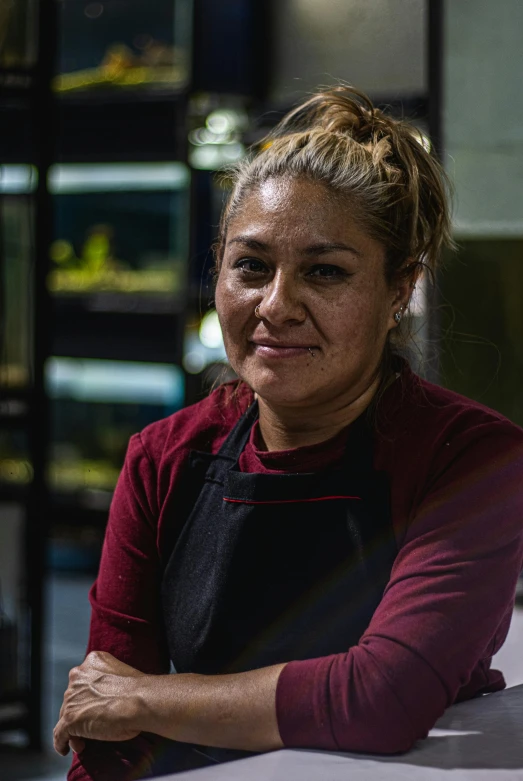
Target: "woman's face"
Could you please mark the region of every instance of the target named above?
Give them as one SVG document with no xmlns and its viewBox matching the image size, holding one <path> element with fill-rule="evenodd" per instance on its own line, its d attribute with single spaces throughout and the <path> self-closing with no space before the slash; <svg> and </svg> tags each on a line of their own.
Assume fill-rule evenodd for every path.
<svg viewBox="0 0 523 781">
<path fill-rule="evenodd" d="M 331 194 L 323 185 L 305 180 L 280 178 L 268 180 L 246 196 L 239 211 L 229 224 L 216 288 L 216 306 L 230 363 L 238 375 L 269 404 L 300 407 L 328 403 L 349 403 L 367 389 L 374 379 L 388 332 L 395 324 L 393 317 L 406 298 L 405 290 L 389 288 L 384 274 L 385 251 L 382 245 L 368 236 L 351 215 L 350 208 Z"/>
</svg>

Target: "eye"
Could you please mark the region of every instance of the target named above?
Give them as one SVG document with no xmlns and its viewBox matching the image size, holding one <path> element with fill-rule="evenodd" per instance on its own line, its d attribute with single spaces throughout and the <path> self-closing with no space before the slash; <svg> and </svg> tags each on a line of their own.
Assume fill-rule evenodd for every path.
<svg viewBox="0 0 523 781">
<path fill-rule="evenodd" d="M 337 278 L 343 278 L 351 276 L 348 272 L 338 266 L 326 264 L 319 264 L 314 266 L 309 270 L 308 274 L 316 278 L 328 279 Z"/>
<path fill-rule="evenodd" d="M 256 274 L 263 273 L 266 269 L 265 264 L 261 261 L 255 258 L 242 258 L 234 263 L 234 268 L 240 269 L 243 273 L 248 274 Z"/>
</svg>

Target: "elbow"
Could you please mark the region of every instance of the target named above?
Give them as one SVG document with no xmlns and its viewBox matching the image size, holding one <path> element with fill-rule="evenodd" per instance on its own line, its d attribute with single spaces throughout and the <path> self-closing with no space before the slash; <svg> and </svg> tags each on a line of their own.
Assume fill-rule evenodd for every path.
<svg viewBox="0 0 523 781">
<path fill-rule="evenodd" d="M 401 732 L 397 730 L 382 730 L 378 731 L 369 731 L 361 740 L 355 740 L 353 735 L 347 735 L 347 740 L 338 740 L 339 746 L 339 750 L 343 751 L 369 754 L 386 755 L 390 755 L 403 754 L 409 752 L 414 746 L 418 740 L 426 737 L 426 734 L 416 736 L 410 731 Z"/>
<path fill-rule="evenodd" d="M 369 747 L 369 753 L 373 753 L 387 755 L 405 754 L 411 750 L 419 739 L 426 737 L 426 735 L 415 736 L 411 731 L 398 733 L 386 735 L 381 735 L 374 741 L 370 741 L 375 744 L 371 750 Z"/>
<path fill-rule="evenodd" d="M 426 738 L 433 721 L 421 718 L 416 720 L 411 719 L 404 709 L 390 703 L 382 702 L 381 706 L 365 710 L 368 712 L 359 714 L 357 718 L 353 718 L 340 730 L 336 730 L 335 737 L 339 750 L 369 754 L 386 755 L 394 755 L 407 753 L 415 746 L 417 742 Z"/>
</svg>

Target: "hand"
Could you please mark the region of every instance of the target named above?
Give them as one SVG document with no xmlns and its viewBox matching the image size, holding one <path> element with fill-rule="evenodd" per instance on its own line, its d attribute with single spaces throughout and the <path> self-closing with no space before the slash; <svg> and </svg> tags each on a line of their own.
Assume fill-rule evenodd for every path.
<svg viewBox="0 0 523 781">
<path fill-rule="evenodd" d="M 72 669 L 69 674 L 69 683 L 60 712 L 59 720 L 54 730 L 54 747 L 59 754 L 66 756 L 70 747 L 79 754 L 85 747 L 84 738 L 107 741 L 123 741 L 132 739 L 140 733 L 133 724 L 137 706 L 137 679 L 145 677 L 143 673 L 121 662 L 107 652 L 90 652 L 81 665 Z"/>
</svg>

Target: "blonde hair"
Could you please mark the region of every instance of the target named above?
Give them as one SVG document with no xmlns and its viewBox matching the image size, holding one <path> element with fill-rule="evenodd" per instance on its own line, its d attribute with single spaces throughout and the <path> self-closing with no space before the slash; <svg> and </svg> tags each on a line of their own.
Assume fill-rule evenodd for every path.
<svg viewBox="0 0 523 781">
<path fill-rule="evenodd" d="M 443 245 L 452 246 L 449 207 L 449 184 L 443 168 L 428 150 L 428 140 L 409 123 L 386 115 L 375 107 L 365 94 L 349 86 L 337 86 L 319 92 L 288 113 L 252 153 L 229 173 L 232 177 L 232 191 L 223 211 L 216 249 L 216 269 L 219 273 L 228 225 L 240 208 L 247 194 L 271 177 L 303 177 L 321 184 L 350 203 L 351 212 L 372 237 L 381 242 L 386 250 L 386 278 L 390 284 L 400 276 L 415 278 L 423 266 L 434 273 Z"/>
</svg>

